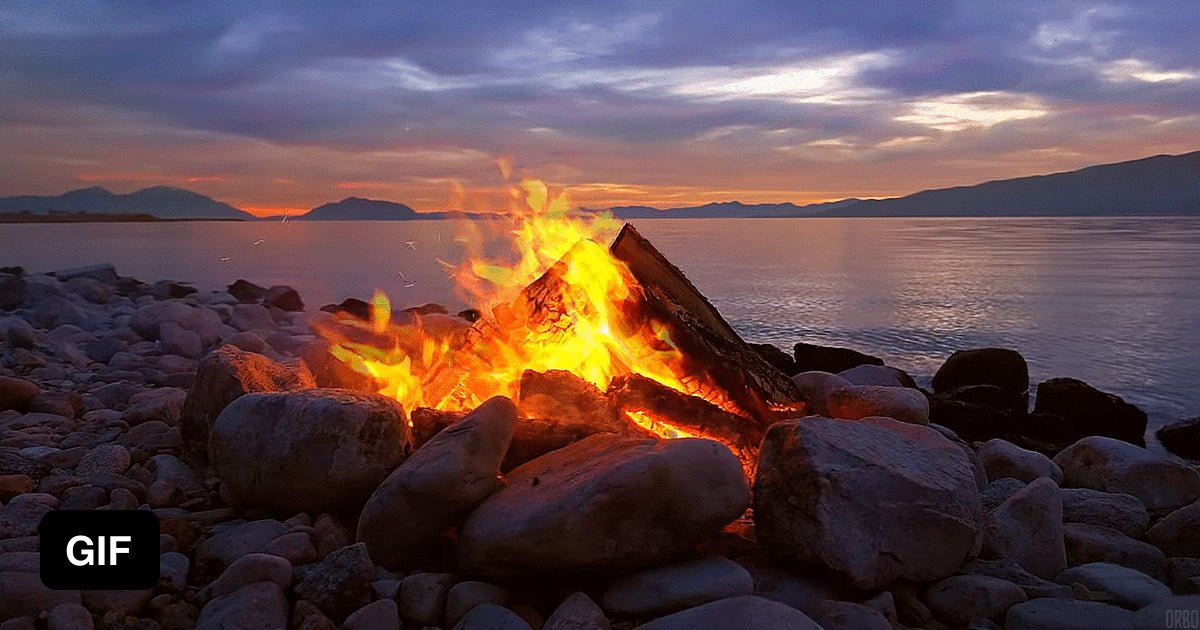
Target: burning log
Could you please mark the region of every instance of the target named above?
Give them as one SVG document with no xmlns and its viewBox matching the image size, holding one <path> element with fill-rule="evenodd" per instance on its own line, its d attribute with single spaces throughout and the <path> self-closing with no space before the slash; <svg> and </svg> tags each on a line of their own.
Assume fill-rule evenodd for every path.
<svg viewBox="0 0 1200 630">
<path fill-rule="evenodd" d="M 739 336 L 712 305 L 680 271 L 630 225 L 626 223 L 610 248 L 614 256 L 625 263 L 644 291 L 646 306 L 670 326 L 671 338 L 677 345 L 690 368 L 697 374 L 706 374 L 711 382 L 719 387 L 742 409 L 757 420 L 764 428 L 777 418 L 777 410 L 792 408 L 802 397 L 788 376 L 768 362 Z"/>
<path fill-rule="evenodd" d="M 527 370 L 522 376 L 520 384 L 518 408 L 521 415 L 527 418 L 552 418 L 564 425 L 596 427 L 599 431 L 624 432 L 628 422 L 621 419 L 619 412 L 605 393 L 586 381 L 565 370 L 553 370 L 546 372 Z"/>
<path fill-rule="evenodd" d="M 626 417 L 643 429 L 659 437 L 677 438 L 682 437 L 702 437 L 716 440 L 726 444 L 743 463 L 747 470 L 752 470 L 764 431 L 754 420 L 729 413 L 703 399 L 685 394 L 636 373 L 615 378 L 608 389 L 608 397 Z"/>
</svg>

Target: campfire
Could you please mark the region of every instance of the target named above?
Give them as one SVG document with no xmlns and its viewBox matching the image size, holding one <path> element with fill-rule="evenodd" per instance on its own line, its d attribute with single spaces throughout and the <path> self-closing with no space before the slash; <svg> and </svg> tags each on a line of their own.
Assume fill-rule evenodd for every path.
<svg viewBox="0 0 1200 630">
<path fill-rule="evenodd" d="M 403 319 L 394 316 L 388 296 L 377 291 L 366 321 L 345 313 L 319 326 L 319 332 L 331 342 L 331 354 L 357 372 L 371 378 L 380 393 L 396 399 L 408 410 L 418 444 L 494 395 L 511 397 L 546 450 L 601 431 L 666 438 L 705 437 L 725 443 L 751 471 L 765 427 L 784 416 L 793 417 L 804 408 L 793 382 L 748 346 L 686 277 L 629 224 L 622 226 L 609 215 L 571 211 L 565 193 L 551 196 L 542 181 L 527 179 L 513 187 L 509 218 L 489 223 L 503 224 L 517 258 L 501 261 L 474 252 L 460 265 L 445 263 L 466 300 L 478 306 L 469 319 L 409 311 Z"/>
</svg>

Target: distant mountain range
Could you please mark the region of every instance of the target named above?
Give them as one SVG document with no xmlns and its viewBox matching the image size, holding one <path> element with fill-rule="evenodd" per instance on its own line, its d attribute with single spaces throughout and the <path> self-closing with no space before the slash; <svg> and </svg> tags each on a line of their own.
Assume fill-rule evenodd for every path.
<svg viewBox="0 0 1200 630">
<path fill-rule="evenodd" d="M 39 214 L 60 213 L 72 213 L 138 215 L 149 215 L 162 219 L 209 219 L 238 220 L 253 219 L 252 215 L 232 206 L 194 192 L 179 188 L 163 186 L 156 186 L 125 194 L 116 194 L 102 187 L 92 187 L 75 190 L 56 196 L 39 196 L 29 195 L 0 198 L 0 213 L 30 212 Z"/>
<path fill-rule="evenodd" d="M 815 204 L 745 204 L 734 201 L 679 208 L 661 209 L 645 206 L 626 206 L 611 208 L 619 219 L 672 218 L 755 218 L 776 217 L 951 216 L 974 217 L 1021 216 L 1162 215 L 1200 215 L 1200 151 L 1179 155 L 1161 155 L 1060 173 L 994 181 L 974 185 L 923 191 L 902 197 L 885 199 L 851 199 Z M 212 219 L 235 220 L 253 219 L 253 215 L 203 195 L 179 188 L 157 186 L 126 194 L 115 194 L 101 187 L 84 188 L 55 196 L 21 196 L 0 198 L 0 213 L 68 213 L 148 215 L 162 219 Z M 421 213 L 399 202 L 352 197 L 321 205 L 294 220 L 399 220 L 456 218 L 479 219 L 496 215 L 449 212 Z"/>
</svg>

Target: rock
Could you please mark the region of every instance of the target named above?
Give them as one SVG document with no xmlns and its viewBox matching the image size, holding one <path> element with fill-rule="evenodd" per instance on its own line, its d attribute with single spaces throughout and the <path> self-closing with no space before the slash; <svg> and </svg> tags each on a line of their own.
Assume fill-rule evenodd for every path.
<svg viewBox="0 0 1200 630">
<path fill-rule="evenodd" d="M 738 564 L 722 556 L 707 556 L 685 562 L 651 569 L 615 579 L 604 592 L 601 601 L 604 609 L 613 616 L 626 617 L 645 617 L 665 614 L 724 598 L 753 593 L 754 583 L 749 573 Z"/>
<path fill-rule="evenodd" d="M 1054 460 L 1064 471 L 1064 484 L 1069 487 L 1082 487 L 1114 493 L 1128 494 L 1137 497 L 1149 511 L 1174 509 L 1200 498 L 1200 473 L 1175 457 L 1145 449 L 1114 438 L 1093 436 L 1081 439 L 1057 455 Z"/>
<path fill-rule="evenodd" d="M 18 308 L 25 300 L 28 293 L 26 281 L 18 275 L 6 273 L 0 273 L 0 310 L 13 310 Z"/>
<path fill-rule="evenodd" d="M 958 566 L 978 552 L 982 537 L 981 510 L 971 462 L 962 449 L 932 429 L 884 418 L 871 418 L 852 422 L 815 417 L 778 422 L 769 429 L 763 441 L 755 487 L 754 514 L 759 542 L 774 556 L 802 564 L 827 568 L 862 589 L 882 587 L 900 578 L 928 582 L 951 575 Z M 939 540 L 935 547 L 928 540 Z"/>
<path fill-rule="evenodd" d="M 304 305 L 297 291 L 291 287 L 280 285 L 276 285 L 268 289 L 263 298 L 263 303 L 270 306 L 273 306 L 282 310 L 294 312 L 304 310 Z"/>
<path fill-rule="evenodd" d="M 824 416 L 829 414 L 827 403 L 830 396 L 835 390 L 852 385 L 849 381 L 835 374 L 818 371 L 809 371 L 795 374 L 792 378 L 804 400 L 808 403 L 811 413 Z"/>
<path fill-rule="evenodd" d="M 611 625 L 605 614 L 592 599 L 582 592 L 576 592 L 567 597 L 553 612 L 546 620 L 541 630 L 611 630 Z"/>
<path fill-rule="evenodd" d="M 907 373 L 900 369 L 887 366 L 875 365 L 861 365 L 837 373 L 853 385 L 866 386 L 917 388 L 916 383 Z"/>
<path fill-rule="evenodd" d="M 1145 607 L 1135 613 L 1133 623 L 1133 630 L 1155 630 L 1191 628 L 1200 628 L 1200 596 L 1195 595 L 1167 597 Z"/>
<path fill-rule="evenodd" d="M 1148 532 L 1148 539 L 1166 554 L 1171 556 L 1200 557 L 1200 501 L 1196 501 L 1171 513 L 1158 522 Z"/>
<path fill-rule="evenodd" d="M 935 393 L 946 393 L 965 386 L 986 385 L 997 387 L 1011 403 L 1006 408 L 1022 413 L 1026 411 L 1028 402 L 1029 376 L 1027 363 L 1021 354 L 1013 350 L 997 348 L 976 349 L 955 351 L 938 370 L 931 381 Z"/>
<path fill-rule="evenodd" d="M 0 375 L 0 411 L 10 410 L 27 411 L 31 402 L 41 393 L 40 387 L 31 381 L 25 379 Z"/>
<path fill-rule="evenodd" d="M 1200 416 L 1189 420 L 1164 427 L 1158 430 L 1156 434 L 1161 444 L 1169 451 L 1177 455 L 1193 459 L 1200 459 Z"/>
<path fill-rule="evenodd" d="M 1109 527 L 1117 530 L 1132 538 L 1143 538 L 1149 523 L 1149 515 L 1139 499 L 1131 495 L 1110 493 L 1084 488 L 1065 488 L 1060 491 L 1063 498 L 1063 515 L 1066 522 L 1079 523 Z"/>
<path fill-rule="evenodd" d="M 1074 566 L 1097 562 L 1107 562 L 1134 569 L 1157 579 L 1165 578 L 1166 558 L 1161 550 L 1150 544 L 1130 538 L 1116 530 L 1106 527 L 1073 523 L 1066 523 L 1063 527 L 1069 565 Z"/>
<path fill-rule="evenodd" d="M 113 356 L 120 352 L 124 352 L 128 350 L 128 343 L 117 336 L 109 335 L 88 343 L 84 347 L 84 351 L 87 357 L 96 362 L 107 364 L 111 360 Z"/>
<path fill-rule="evenodd" d="M 1024 449 L 1002 439 L 991 439 L 979 451 L 979 457 L 990 480 L 1011 477 L 1026 482 L 1030 482 L 1040 477 L 1048 477 L 1058 484 L 1063 483 L 1063 470 L 1049 458 L 1038 452 Z"/>
<path fill-rule="evenodd" d="M 100 263 L 91 265 L 82 266 L 51 272 L 48 274 L 63 282 L 68 282 L 77 278 L 84 278 L 106 283 L 116 283 L 120 279 L 113 265 L 106 263 Z"/>
<path fill-rule="evenodd" d="M 216 526 L 209 537 L 199 544 L 195 557 L 197 564 L 204 565 L 205 570 L 215 569 L 218 573 L 242 556 L 251 553 L 261 552 L 275 539 L 288 532 L 288 528 L 277 520 L 258 520 L 246 522 L 228 522 Z"/>
<path fill-rule="evenodd" d="M 405 623 L 417 627 L 442 625 L 447 593 L 456 580 L 452 574 L 415 572 L 402 579 L 398 601 L 400 614 Z"/>
<path fill-rule="evenodd" d="M 62 604 L 81 605 L 81 592 L 74 590 L 51 590 L 42 583 L 39 574 L 39 555 L 35 552 L 7 552 L 0 555 L 0 620 L 24 616 L 36 617 L 43 611 L 49 611 Z"/>
<path fill-rule="evenodd" d="M 0 509 L 0 539 L 28 536 L 35 534 L 42 517 L 59 506 L 60 502 L 57 498 L 50 494 L 39 492 L 32 492 L 19 495 L 13 498 Z"/>
<path fill-rule="evenodd" d="M 1067 556 L 1064 544 L 1062 502 L 1058 486 L 1050 478 L 1038 478 L 1005 501 L 989 515 L 983 550 L 985 557 L 1011 559 L 1034 575 L 1049 579 L 1057 575 L 1067 567 Z"/>
<path fill-rule="evenodd" d="M 164 584 L 172 590 L 178 592 L 187 586 L 191 562 L 190 558 L 182 553 L 175 551 L 169 551 L 160 555 L 159 566 L 160 584 Z"/>
<path fill-rule="evenodd" d="M 137 615 L 145 608 L 153 595 L 153 591 L 148 588 L 143 590 L 87 590 L 81 591 L 83 605 L 97 615 L 115 614 L 121 617 Z"/>
<path fill-rule="evenodd" d="M 366 543 L 374 561 L 388 567 L 403 566 L 429 553 L 443 529 L 460 523 L 467 513 L 501 486 L 499 469 L 511 442 L 518 410 L 510 399 L 495 397 L 485 402 L 469 415 L 438 433 L 386 477 L 366 502 L 358 524 L 357 539 Z M 396 530 L 395 523 L 404 523 L 403 533 Z"/>
<path fill-rule="evenodd" d="M 1200 558 L 1180 557 L 1167 559 L 1167 584 L 1175 592 L 1189 594 L 1200 594 Z"/>
<path fill-rule="evenodd" d="M 6 474 L 0 476 L 0 501 L 10 501 L 14 496 L 30 492 L 37 486 L 34 480 L 27 475 L 23 474 Z"/>
<path fill-rule="evenodd" d="M 1104 436 L 1143 446 L 1147 423 L 1147 416 L 1143 411 L 1115 395 L 1102 392 L 1079 380 L 1068 378 L 1056 378 L 1038 384 L 1034 412 L 1059 416 L 1081 436 L 1095 435 Z"/>
<path fill-rule="evenodd" d="M 51 330 L 64 325 L 72 325 L 82 327 L 91 326 L 89 314 L 82 307 L 63 297 L 56 295 L 51 295 L 38 300 L 30 312 L 29 317 L 31 323 L 44 330 Z"/>
<path fill-rule="evenodd" d="M 315 565 L 311 565 L 298 576 L 294 589 L 297 595 L 315 604 L 336 621 L 344 620 L 348 615 L 370 602 L 374 569 L 364 544 L 358 543 L 336 551 Z"/>
<path fill-rule="evenodd" d="M 829 600 L 823 603 L 816 612 L 815 621 L 825 630 L 892 630 L 893 626 L 889 622 L 881 613 L 867 606 L 853 602 Z"/>
<path fill-rule="evenodd" d="M 270 312 L 266 307 L 255 304 L 236 304 L 232 308 L 228 323 L 239 331 L 248 331 L 256 329 L 269 329 L 274 328 L 274 322 Z"/>
<path fill-rule="evenodd" d="M 200 358 L 203 352 L 203 345 L 199 336 L 194 332 L 184 329 L 177 323 L 168 321 L 161 324 L 159 331 L 159 340 L 164 353 L 196 359 Z"/>
<path fill-rule="evenodd" d="M 987 484 L 980 492 L 980 498 L 984 513 L 989 514 L 1012 496 L 1028 485 L 1018 479 L 1007 477 L 998 479 Z"/>
<path fill-rule="evenodd" d="M 929 424 L 929 404 L 924 394 L 918 390 L 899 387 L 877 386 L 852 386 L 841 388 L 832 392 L 826 402 L 832 417 L 853 420 L 876 416 L 890 418 L 914 424 Z"/>
<path fill-rule="evenodd" d="M 1133 621 L 1133 613 L 1117 607 L 1088 601 L 1076 601 L 1042 598 L 1018 604 L 1009 609 L 1005 623 L 1005 630 L 1131 630 Z"/>
<path fill-rule="evenodd" d="M 265 553 L 285 558 L 294 565 L 307 564 L 322 559 L 312 542 L 310 535 L 303 531 L 298 531 L 281 536 L 272 541 L 264 550 Z"/>
<path fill-rule="evenodd" d="M 316 384 L 312 375 L 302 363 L 280 364 L 262 355 L 243 351 L 229 346 L 222 346 L 211 352 L 200 362 L 194 383 L 185 400 L 182 411 L 181 428 L 184 440 L 192 450 L 205 453 L 211 424 L 230 402 L 248 393 L 289 391 L 315 388 Z"/>
<path fill-rule="evenodd" d="M 998 578 L 1015 584 L 1023 590 L 1029 599 L 1046 598 L 1072 598 L 1072 592 L 1070 588 L 1038 577 L 1028 572 L 1011 560 L 1006 559 L 994 560 L 976 559 L 965 564 L 960 568 L 959 573 L 965 575 L 978 575 Z"/>
<path fill-rule="evenodd" d="M 202 609 L 196 626 L 197 630 L 250 630 L 287 628 L 289 607 L 284 593 L 277 583 L 266 581 L 262 581 L 249 584 L 231 593 L 210 600 Z"/>
<path fill-rule="evenodd" d="M 210 587 L 212 596 L 219 597 L 233 592 L 248 584 L 261 581 L 271 581 L 286 591 L 292 582 L 292 565 L 284 558 L 263 553 L 250 553 L 239 558 L 229 565 L 216 581 Z"/>
<path fill-rule="evenodd" d="M 317 516 L 313 524 L 312 541 L 316 547 L 319 558 L 324 558 L 333 552 L 354 542 L 354 533 L 352 529 L 330 514 L 324 513 Z"/>
<path fill-rule="evenodd" d="M 12 348 L 25 349 L 31 348 L 37 343 L 38 334 L 31 324 L 21 317 L 12 317 L 0 318 L 0 338 Z"/>
<path fill-rule="evenodd" d="M 222 493 L 239 503 L 285 513 L 334 511 L 359 508 L 389 472 L 404 461 L 411 449 L 411 439 L 404 411 L 395 400 L 380 395 L 329 389 L 318 389 L 292 392 L 247 394 L 230 403 L 212 425 L 207 452 L 214 471 L 222 482 Z"/>
<path fill-rule="evenodd" d="M 1160 582 L 1138 571 L 1110 563 L 1097 562 L 1085 564 L 1067 569 L 1056 577 L 1057 582 L 1068 585 L 1081 584 L 1094 593 L 1098 591 L 1106 593 L 1113 597 L 1113 603 L 1135 610 L 1172 595 L 1172 590 Z"/>
<path fill-rule="evenodd" d="M 105 473 L 124 473 L 129 467 L 131 462 L 130 453 L 125 447 L 114 444 L 104 444 L 96 447 L 84 454 L 75 470 L 76 475 L 82 477 L 89 477 Z"/>
<path fill-rule="evenodd" d="M 446 599 L 445 620 L 446 626 L 457 626 L 459 621 L 470 611 L 479 606 L 487 604 L 502 606 L 507 605 L 511 597 L 508 591 L 502 587 L 489 583 L 477 581 L 466 581 L 458 583 L 451 587 L 447 593 Z"/>
<path fill-rule="evenodd" d="M 211 309 L 192 305 L 182 301 L 169 300 L 154 302 L 140 308 L 134 312 L 130 320 L 129 327 L 145 340 L 155 341 L 160 339 L 162 326 L 169 322 L 198 335 L 203 346 L 210 347 L 220 342 L 224 326 L 219 315 Z"/>
<path fill-rule="evenodd" d="M 778 602 L 752 595 L 746 595 L 716 601 L 659 618 L 640 626 L 638 630 L 821 630 L 821 626 L 800 611 Z"/>
<path fill-rule="evenodd" d="M 761 344 L 753 343 L 749 346 L 769 363 L 785 374 L 790 375 L 796 374 L 796 364 L 793 356 L 785 352 L 774 345 L 765 343 Z"/>
<path fill-rule="evenodd" d="M 532 630 L 530 625 L 516 613 L 501 606 L 493 604 L 483 604 L 471 609 L 451 630 Z"/>
<path fill-rule="evenodd" d="M 461 529 L 458 548 L 459 565 L 469 572 L 491 576 L 536 573 L 575 573 L 596 570 L 632 571 L 681 557 L 743 513 L 750 497 L 741 464 L 725 445 L 705 439 L 676 439 L 672 440 L 626 439 L 610 434 L 597 434 L 533 460 L 510 472 L 506 485 L 477 507 Z"/>
<path fill-rule="evenodd" d="M 372 592 L 375 599 L 397 600 L 400 594 L 401 580 L 397 579 L 386 578 L 384 579 L 377 579 L 372 582 Z"/>
<path fill-rule="evenodd" d="M 400 630 L 401 626 L 396 602 L 389 600 L 379 600 L 365 606 L 354 612 L 347 618 L 342 626 L 344 630 Z"/>
<path fill-rule="evenodd" d="M 243 279 L 239 279 L 227 286 L 227 292 L 237 300 L 244 303 L 256 303 L 262 301 L 267 292 L 267 289 L 250 282 Z"/>
<path fill-rule="evenodd" d="M 64 603 L 56 606 L 50 611 L 46 620 L 47 630 L 90 630 L 95 627 L 91 613 L 82 605 L 77 603 Z"/>
<path fill-rule="evenodd" d="M 987 620 L 1000 623 L 1009 608 L 1028 599 L 1023 590 L 1015 584 L 999 578 L 980 575 L 961 575 L 947 578 L 933 584 L 926 590 L 924 600 L 936 617 L 954 627 L 964 627 L 974 621 Z"/>
<path fill-rule="evenodd" d="M 797 372 L 818 371 L 837 373 L 861 365 L 883 365 L 882 359 L 850 349 L 838 347 L 827 347 L 804 343 L 797 343 L 794 347 L 795 364 Z"/>
</svg>

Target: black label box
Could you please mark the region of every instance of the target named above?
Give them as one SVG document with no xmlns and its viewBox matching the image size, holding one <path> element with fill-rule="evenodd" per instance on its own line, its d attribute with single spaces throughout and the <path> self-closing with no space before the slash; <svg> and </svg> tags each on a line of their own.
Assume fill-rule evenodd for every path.
<svg viewBox="0 0 1200 630">
<path fill-rule="evenodd" d="M 47 513 L 40 523 L 40 574 L 42 582 L 50 589 L 96 589 L 117 590 L 146 589 L 154 587 L 159 578 L 159 521 L 153 513 L 145 510 L 107 511 L 87 511 L 59 510 Z"/>
</svg>

